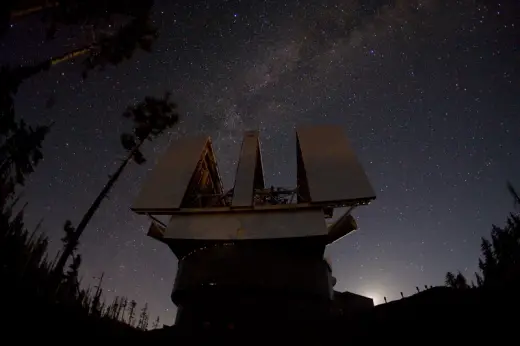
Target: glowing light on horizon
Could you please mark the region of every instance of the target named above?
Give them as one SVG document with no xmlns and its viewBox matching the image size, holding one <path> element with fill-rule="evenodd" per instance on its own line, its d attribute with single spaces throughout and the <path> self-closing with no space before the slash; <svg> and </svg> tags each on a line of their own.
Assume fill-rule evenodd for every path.
<svg viewBox="0 0 520 346">
<path fill-rule="evenodd" d="M 371 291 L 373 292 L 367 292 L 363 294 L 363 295 L 372 299 L 373 299 L 374 305 L 378 305 L 384 303 L 384 295 L 381 294 L 377 292 Z"/>
</svg>

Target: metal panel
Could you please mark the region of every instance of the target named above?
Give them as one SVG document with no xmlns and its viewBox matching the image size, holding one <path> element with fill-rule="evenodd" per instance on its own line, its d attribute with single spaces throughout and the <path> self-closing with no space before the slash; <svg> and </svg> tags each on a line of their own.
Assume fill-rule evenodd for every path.
<svg viewBox="0 0 520 346">
<path fill-rule="evenodd" d="M 203 136 L 199 136 L 174 141 L 170 146 L 166 153 L 161 157 L 154 168 L 146 179 L 139 194 L 132 207 L 135 212 L 142 213 L 163 208 L 179 208 L 183 199 L 185 192 L 206 145 L 209 145 L 209 137 Z"/>
<path fill-rule="evenodd" d="M 312 203 L 327 202 L 337 202 L 375 198 L 375 193 L 363 169 L 353 151 L 341 127 L 326 125 L 297 128 L 298 149 L 301 153 L 303 167 L 298 167 L 298 172 L 305 172 L 306 179 L 310 197 Z M 305 177 L 298 177 L 298 180 L 305 180 Z"/>
<path fill-rule="evenodd" d="M 244 136 L 242 144 L 241 151 L 237 167 L 237 172 L 235 178 L 232 206 L 235 207 L 245 207 L 253 205 L 253 196 L 255 188 L 263 188 L 263 173 L 260 156 L 259 143 L 259 136 L 258 131 L 247 131 Z"/>
<path fill-rule="evenodd" d="M 328 228 L 328 245 L 340 239 L 346 235 L 356 230 L 357 228 L 357 224 L 355 220 L 352 215 L 348 212 L 347 212 L 333 224 Z"/>
<path fill-rule="evenodd" d="M 328 232 L 321 208 L 317 209 L 281 211 L 269 213 L 251 212 L 245 212 L 214 214 L 177 215 L 172 218 L 164 235 L 164 239 L 199 239 L 213 240 L 236 239 L 267 239 L 324 235 Z"/>
<path fill-rule="evenodd" d="M 155 239 L 159 239 L 158 240 L 162 239 L 163 236 L 165 231 L 165 227 L 164 227 L 161 225 L 160 225 L 154 221 L 152 221 L 148 231 L 147 235 Z"/>
</svg>

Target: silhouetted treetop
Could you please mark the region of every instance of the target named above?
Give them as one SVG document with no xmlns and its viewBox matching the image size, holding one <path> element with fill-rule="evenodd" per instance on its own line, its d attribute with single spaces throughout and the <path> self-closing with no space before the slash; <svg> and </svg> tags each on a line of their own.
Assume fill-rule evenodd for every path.
<svg viewBox="0 0 520 346">
<path fill-rule="evenodd" d="M 82 36 L 86 32 L 90 33 L 89 43 L 84 46 L 48 59 L 43 62 L 13 69 L 3 68 L 0 80 L 0 119 L 3 113 L 14 112 L 12 98 L 21 82 L 39 72 L 64 61 L 86 55 L 83 65 L 82 77 L 86 78 L 89 71 L 96 69 L 102 69 L 107 65 L 117 65 L 126 60 L 130 59 L 136 50 L 141 49 L 150 53 L 153 42 L 158 36 L 158 31 L 150 19 L 150 14 L 154 1 L 150 0 L 131 1 L 115 0 L 66 0 L 50 3 L 45 0 L 23 1 L 26 6 L 34 6 L 39 11 L 13 11 L 16 7 L 13 1 L 2 3 L 1 21 L 4 28 L 10 27 L 4 21 L 23 16 L 15 13 L 31 13 L 42 12 L 43 21 L 47 27 L 47 38 L 53 38 L 60 25 L 77 26 Z"/>
<path fill-rule="evenodd" d="M 16 129 L 14 101 L 14 97 L 23 81 L 41 72 L 50 68 L 51 64 L 49 61 L 32 65 L 12 67 L 4 65 L 0 67 L 0 134 L 6 134 Z"/>
<path fill-rule="evenodd" d="M 71 220 L 66 220 L 66 221 L 63 227 L 65 234 L 61 239 L 62 243 L 63 242 L 64 246 L 70 246 L 73 248 L 73 252 L 77 250 L 78 243 L 75 238 L 74 235 L 75 229 L 72 224 Z"/>
<path fill-rule="evenodd" d="M 151 52 L 153 42 L 158 36 L 158 32 L 157 27 L 153 26 L 148 16 L 140 16 L 132 19 L 128 24 L 122 26 L 115 34 L 100 33 L 98 37 L 89 48 L 89 56 L 85 59 L 84 64 L 83 78 L 86 78 L 89 71 L 97 68 L 102 70 L 107 65 L 117 65 L 126 60 L 129 60 L 137 49 L 139 48 L 147 52 Z"/>
<path fill-rule="evenodd" d="M 140 145 L 147 139 L 152 140 L 174 125 L 178 122 L 179 116 L 176 110 L 176 104 L 170 101 L 170 94 L 166 93 L 163 98 L 147 97 L 137 105 L 129 107 L 123 114 L 124 117 L 132 120 L 133 124 L 132 133 L 122 133 L 121 138 L 122 146 L 128 151 L 132 152 L 134 161 L 139 164 L 146 162 L 144 156 L 140 150 Z"/>
<path fill-rule="evenodd" d="M 63 0 L 59 1 L 39 0 L 3 0 L 2 3 L 0 13 L 1 26 L 4 33 L 8 30 L 10 21 L 24 18 L 30 15 L 41 14 L 43 19 L 47 24 L 47 37 L 52 38 L 60 25 L 69 25 L 90 26 L 95 28 L 105 22 L 111 23 L 115 15 L 123 15 L 135 17 L 149 12 L 154 2 L 153 0 L 139 0 L 135 1 L 113 0 Z"/>
<path fill-rule="evenodd" d="M 123 116 L 132 120 L 134 124 L 134 133 L 138 139 L 143 140 L 147 138 L 151 140 L 161 134 L 167 129 L 172 127 L 178 120 L 179 115 L 175 112 L 176 104 L 170 100 L 171 93 L 167 93 L 161 98 L 157 98 L 149 96 L 139 103 L 137 105 L 129 107 L 123 114 Z"/>
<path fill-rule="evenodd" d="M 503 227 L 492 225 L 490 240 L 483 237 L 481 241 L 481 257 L 479 258 L 478 265 L 482 275 L 476 274 L 476 278 L 477 286 L 497 287 L 512 286 L 520 286 L 520 216 L 516 213 L 510 213 L 506 221 L 506 225 Z M 457 280 L 449 271 L 446 275 L 446 286 L 459 288 L 462 279 Z M 516 205 L 520 202 L 518 194 L 510 182 L 507 187 Z"/>
<path fill-rule="evenodd" d="M 127 1 L 123 0 L 62 0 L 56 2 L 56 5 L 47 7 L 50 14 L 51 20 L 55 23 L 69 25 L 96 25 L 103 20 L 110 20 L 112 16 L 117 14 L 133 16 L 138 16 L 149 11 L 153 5 L 154 1 L 150 0 Z"/>
<path fill-rule="evenodd" d="M 12 135 L 6 138 L 4 142 L 0 144 L 0 176 L 5 180 L 12 177 L 17 183 L 23 185 L 25 180 L 26 175 L 33 172 L 35 167 L 43 157 L 41 150 L 43 140 L 50 130 L 50 126 L 38 126 L 34 129 L 28 125 L 22 120 L 18 123 L 11 124 Z"/>
<path fill-rule="evenodd" d="M 445 279 L 445 285 L 452 288 L 463 289 L 469 288 L 470 287 L 468 284 L 466 279 L 463 274 L 459 271 L 456 276 L 451 272 L 447 272 Z"/>
</svg>

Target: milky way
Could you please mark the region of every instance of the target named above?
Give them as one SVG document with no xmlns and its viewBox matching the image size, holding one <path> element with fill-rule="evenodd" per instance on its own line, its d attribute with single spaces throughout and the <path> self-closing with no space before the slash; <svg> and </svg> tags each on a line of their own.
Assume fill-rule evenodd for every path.
<svg viewBox="0 0 520 346">
<path fill-rule="evenodd" d="M 145 148 L 148 165 L 129 167 L 88 227 L 81 242 L 81 252 L 84 256 L 83 283 L 88 284 L 105 271 L 107 299 L 118 293 L 149 304 L 153 314 L 159 314 L 164 322 L 173 320 L 175 309 L 169 298 L 176 269 L 176 259 L 164 245 L 144 236 L 149 222 L 128 209 L 148 171 L 171 138 L 203 132 L 212 136 L 225 186 L 231 187 L 242 133 L 246 129 L 260 129 L 267 185 L 288 186 L 295 185 L 295 124 L 330 123 L 344 127 L 379 197 L 374 203 L 355 212 L 360 230 L 329 247 L 328 251 L 338 283 L 335 288 L 392 299 L 415 292 L 415 286 L 442 284 L 445 271 L 459 269 L 470 277 L 477 267 L 480 237 L 488 235 L 492 223 L 501 224 L 513 206 L 505 188 L 507 179 L 520 186 L 520 119 L 518 34 L 520 25 L 512 19 L 519 7 L 515 2 L 475 1 L 364 1 L 302 1 L 227 1 L 185 2 L 155 1 L 154 20 L 162 32 L 151 54 L 139 52 L 129 62 L 94 73 L 83 83 L 78 63 L 65 63 L 24 83 L 17 97 L 17 113 L 32 124 L 56 121 L 44 145 L 45 158 L 26 186 L 24 197 L 29 201 L 28 222 L 31 226 L 44 217 L 44 229 L 53 241 L 52 252 L 58 249 L 62 225 L 67 218 L 77 222 L 124 155 L 118 135 L 129 126 L 120 115 L 125 107 L 149 95 L 159 96 L 171 90 L 183 120 L 170 134 Z M 21 62 L 41 59 L 79 44 L 65 33 L 51 44 L 42 44 L 37 22 L 17 23 L 2 44 L 2 62 Z M 51 110 L 43 107 L 51 95 L 57 102 Z"/>
</svg>

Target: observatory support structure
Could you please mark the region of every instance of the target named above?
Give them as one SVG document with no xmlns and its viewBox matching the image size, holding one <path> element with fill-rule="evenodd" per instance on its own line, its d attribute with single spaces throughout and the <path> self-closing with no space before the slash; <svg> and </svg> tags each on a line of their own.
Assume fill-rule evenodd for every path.
<svg viewBox="0 0 520 346">
<path fill-rule="evenodd" d="M 310 238 L 305 241 L 283 239 L 281 240 L 269 240 L 195 243 L 193 252 L 188 256 L 180 257 L 178 270 L 172 295 L 172 300 L 178 307 L 177 324 L 182 326 L 207 325 L 218 326 L 259 324 L 266 321 L 273 322 L 310 320 L 328 317 L 333 291 L 333 279 L 328 265 L 323 258 L 325 242 Z M 319 247 L 316 242 L 323 243 Z"/>
</svg>

